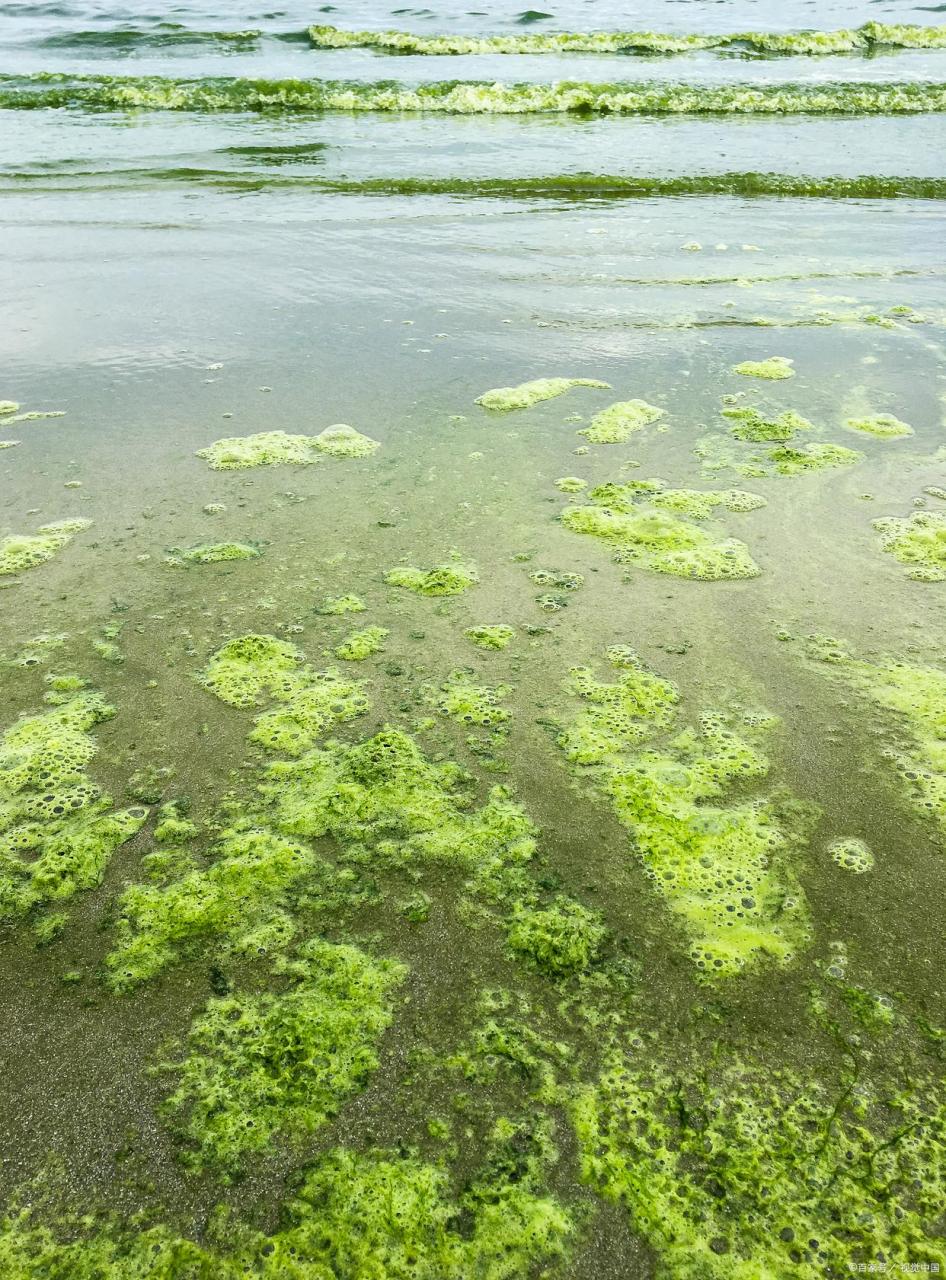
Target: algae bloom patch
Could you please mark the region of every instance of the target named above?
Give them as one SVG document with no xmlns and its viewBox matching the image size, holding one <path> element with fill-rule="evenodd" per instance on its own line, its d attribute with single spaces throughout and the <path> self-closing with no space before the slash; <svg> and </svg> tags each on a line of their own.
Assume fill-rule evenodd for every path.
<svg viewBox="0 0 946 1280">
<path fill-rule="evenodd" d="M 296 465 L 310 465 L 318 461 L 321 454 L 341 458 L 363 458 L 371 455 L 380 447 L 378 442 L 364 435 L 346 424 L 339 424 L 327 428 L 316 436 L 294 435 L 279 431 L 264 432 L 242 437 L 224 438 L 197 452 L 197 456 L 205 459 L 213 470 L 228 470 L 287 464 Z"/>
<path fill-rule="evenodd" d="M 756 577 L 761 573 L 744 543 L 732 538 L 718 539 L 701 527 L 679 517 L 678 511 L 694 519 L 704 519 L 720 506 L 736 511 L 747 511 L 764 504 L 762 498 L 736 490 L 722 491 L 674 490 L 661 488 L 660 482 L 633 482 L 627 485 L 605 484 L 589 492 L 590 505 L 566 507 L 560 521 L 569 530 L 600 539 L 612 547 L 618 564 L 637 564 L 652 571 L 679 577 L 713 581 Z"/>
<path fill-rule="evenodd" d="M 874 856 L 868 845 L 863 840 L 856 838 L 846 838 L 834 842 L 829 846 L 828 852 L 835 864 L 840 868 L 856 874 L 863 874 L 873 869 L 875 861 Z"/>
<path fill-rule="evenodd" d="M 907 576 L 917 581 L 936 582 L 946 580 L 946 516 L 938 512 L 917 511 L 905 518 L 888 517 L 875 520 L 872 525 L 881 535 L 880 544 L 882 549 L 890 554 L 907 567 Z"/>
<path fill-rule="evenodd" d="M 0 541 L 0 576 L 16 574 L 52 559 L 54 555 L 68 545 L 78 533 L 83 532 L 91 526 L 92 520 L 78 518 L 51 523 L 41 526 L 35 535 L 10 535 Z"/>
<path fill-rule="evenodd" d="M 785 357 L 776 356 L 760 361 L 744 361 L 733 366 L 733 372 L 745 376 L 768 380 L 783 380 L 795 376 L 793 361 Z"/>
<path fill-rule="evenodd" d="M 663 410 L 638 399 L 634 399 L 615 404 L 595 415 L 587 428 L 582 429 L 577 433 L 594 443 L 613 444 L 626 442 L 631 434 L 660 419 L 665 414 Z"/>
<path fill-rule="evenodd" d="M 297 959 L 278 965 L 278 972 L 291 985 L 280 994 L 236 995 L 210 1001 L 189 1032 L 184 1059 L 168 1068 L 178 1076 L 177 1087 L 166 1103 L 190 1146 L 189 1162 L 199 1167 L 210 1162 L 230 1171 L 249 1155 L 266 1151 L 277 1135 L 300 1141 L 326 1123 L 378 1065 L 376 1043 L 393 1018 L 393 991 L 406 975 L 406 967 L 388 959 L 375 960 L 357 947 L 314 940 L 301 947 Z"/>
<path fill-rule="evenodd" d="M 847 418 L 843 425 L 849 430 L 883 439 L 894 439 L 915 435 L 914 430 L 911 426 L 892 415 L 885 414 L 856 418 Z"/>
<path fill-rule="evenodd" d="M 181 551 L 171 551 L 166 558 L 167 563 L 177 566 L 195 564 L 200 565 L 224 562 L 243 561 L 257 559 L 262 553 L 260 548 L 254 544 L 233 542 L 203 544 Z"/>
<path fill-rule="evenodd" d="M 384 581 L 389 585 L 405 588 L 421 595 L 433 597 L 459 595 L 479 582 L 479 574 L 474 565 L 459 563 L 451 563 L 437 566 L 427 570 L 422 570 L 409 566 L 399 566 L 392 569 L 385 575 Z"/>
<path fill-rule="evenodd" d="M 383 649 L 383 643 L 389 633 L 387 629 L 377 626 L 371 626 L 350 634 L 345 641 L 334 650 L 335 656 L 341 660 L 350 661 L 362 661 Z"/>
<path fill-rule="evenodd" d="M 88 777 L 87 768 L 98 750 L 91 730 L 115 713 L 99 694 L 85 689 L 83 680 L 73 676 L 54 676 L 48 679 L 47 709 L 39 714 L 19 718 L 0 739 L 0 920 L 22 916 L 45 903 L 62 902 L 99 884 L 114 850 L 137 832 L 149 812 L 143 806 L 113 811 L 110 798 Z"/>
<path fill-rule="evenodd" d="M 476 403 L 490 410 L 505 412 L 530 407 L 537 403 L 559 397 L 572 388 L 576 387 L 609 388 L 610 384 L 595 379 L 554 377 L 534 380 L 516 386 L 497 388 L 486 392 L 476 399 Z"/>
</svg>

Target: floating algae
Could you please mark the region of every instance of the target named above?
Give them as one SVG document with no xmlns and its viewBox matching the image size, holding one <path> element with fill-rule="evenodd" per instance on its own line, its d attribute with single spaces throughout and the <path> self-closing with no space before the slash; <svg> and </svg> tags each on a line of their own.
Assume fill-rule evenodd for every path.
<svg viewBox="0 0 946 1280">
<path fill-rule="evenodd" d="M 762 782 L 770 770 L 764 754 L 746 738 L 740 737 L 720 714 L 703 713 L 696 728 L 677 729 L 679 694 L 675 686 L 640 667 L 627 667 L 613 684 L 596 680 L 590 669 L 574 669 L 569 689 L 585 703 L 571 722 L 565 725 L 558 741 L 570 763 L 591 778 L 633 836 L 635 852 L 687 938 L 690 960 L 708 976 L 729 977 L 767 957 L 782 963 L 790 960 L 809 938 L 808 906 L 792 865 L 792 847 L 797 837 L 783 825 L 773 801 L 762 795 L 745 798 L 745 784 Z"/>
<path fill-rule="evenodd" d="M 303 435 L 290 435 L 281 431 L 271 431 L 243 437 L 224 438 L 203 449 L 197 451 L 197 456 L 207 460 L 213 470 L 229 470 L 282 464 L 308 465 L 318 460 L 311 438 Z"/>
<path fill-rule="evenodd" d="M 366 612 L 367 606 L 362 599 L 352 594 L 342 596 L 326 597 L 318 608 L 317 612 L 324 615 L 333 616 L 340 616 L 350 613 Z"/>
<path fill-rule="evenodd" d="M 849 682 L 856 691 L 871 703 L 894 715 L 901 739 L 896 745 L 883 751 L 884 757 L 892 761 L 919 809 L 941 827 L 946 836 L 946 673 L 938 668 L 890 661 L 870 662 L 853 658 L 839 642 L 820 636 L 811 638 L 808 651 L 811 657 L 827 664 L 831 673 Z"/>
<path fill-rule="evenodd" d="M 882 549 L 892 555 L 901 563 L 907 566 L 907 576 L 915 581 L 936 582 L 946 580 L 946 515 L 939 512 L 917 511 L 905 518 L 887 517 L 873 521 L 873 526 L 881 535 L 880 544 Z"/>
<path fill-rule="evenodd" d="M 335 648 L 334 655 L 341 660 L 352 661 L 361 661 L 382 650 L 384 641 L 389 633 L 387 629 L 376 626 L 371 626 L 350 634 L 342 644 Z"/>
<path fill-rule="evenodd" d="M 764 1061 L 740 1060 L 708 1073 L 706 1060 L 682 1064 L 679 1058 L 656 1062 L 636 1048 L 619 1046 L 597 1081 L 580 1089 L 571 1106 L 584 1180 L 627 1209 L 632 1227 L 657 1251 L 657 1280 L 726 1280 L 790 1276 L 805 1280 L 845 1273 L 878 1258 L 905 1271 L 918 1265 L 941 1271 L 946 1255 L 938 1229 L 946 1183 L 946 1115 L 941 1094 L 930 1080 L 882 1098 L 866 1087 L 840 1081 L 828 1087 L 789 1071 L 772 1072 Z"/>
<path fill-rule="evenodd" d="M 249 543 L 228 542 L 202 544 L 183 551 L 171 551 L 165 561 L 171 565 L 206 564 L 234 561 L 242 561 L 256 559 L 262 554 L 259 547 Z"/>
<path fill-rule="evenodd" d="M 857 874 L 863 874 L 874 868 L 874 855 L 866 843 L 858 838 L 846 838 L 832 843 L 828 848 L 828 852 L 835 864 L 842 869 Z"/>
<path fill-rule="evenodd" d="M 276 965 L 275 972 L 291 985 L 277 994 L 235 994 L 211 1001 L 189 1030 L 184 1058 L 168 1066 L 177 1076 L 177 1086 L 165 1104 L 191 1148 L 186 1158 L 191 1166 L 215 1165 L 231 1172 L 247 1158 L 269 1150 L 276 1135 L 298 1141 L 323 1126 L 378 1065 L 377 1042 L 392 1019 L 392 993 L 406 974 L 406 967 L 391 960 L 376 960 L 354 946 L 339 946 L 315 938 L 300 948 L 296 959 Z"/>
<path fill-rule="evenodd" d="M 418 594 L 431 597 L 450 596 L 460 594 L 476 584 L 479 580 L 478 570 L 472 564 L 452 563 L 436 566 L 428 570 L 422 570 L 409 566 L 399 566 L 392 569 L 385 575 L 384 580 L 387 584 L 408 589 Z"/>
<path fill-rule="evenodd" d="M 732 372 L 745 376 L 768 380 L 783 380 L 795 376 L 795 371 L 792 367 L 793 361 L 784 357 L 774 356 L 761 361 L 745 361 L 733 366 Z"/>
<path fill-rule="evenodd" d="M 617 403 L 595 415 L 587 428 L 579 430 L 578 434 L 585 437 L 592 443 L 614 444 L 626 442 L 631 434 L 656 421 L 665 415 L 665 411 L 638 399 Z"/>
<path fill-rule="evenodd" d="M 48 710 L 16 721 L 0 739 L 0 919 L 19 917 L 45 903 L 62 902 L 100 882 L 114 850 L 137 832 L 147 816 L 147 809 L 138 807 L 113 811 L 110 798 L 87 776 L 86 769 L 98 749 L 90 730 L 115 713 L 99 694 L 85 690 L 83 681 L 71 676 L 49 678 Z"/>
<path fill-rule="evenodd" d="M 195 80 L 160 77 L 85 75 L 43 72 L 30 75 L 0 74 L 0 109 L 160 110 L 194 112 L 425 112 L 455 114 L 608 114 L 683 115 L 706 114 L 771 115 L 797 114 L 854 116 L 916 114 L 946 111 L 946 86 L 936 82 L 829 82 L 692 84 L 684 82 L 596 82 L 510 83 L 482 81 L 441 81 L 408 86 L 389 81 L 373 82 L 300 79 L 266 80 L 220 77 Z"/>
<path fill-rule="evenodd" d="M 781 446 L 769 452 L 766 458 L 774 465 L 774 469 L 778 474 L 791 475 L 856 464 L 864 456 L 858 452 L 842 446 L 824 443 L 814 443 L 803 448 L 787 446 Z"/>
<path fill-rule="evenodd" d="M 562 477 L 554 482 L 559 491 L 566 493 L 576 493 L 581 492 L 587 488 L 587 481 L 577 477 Z"/>
<path fill-rule="evenodd" d="M 284 464 L 309 465 L 318 461 L 321 454 L 344 458 L 358 458 L 371 456 L 380 444 L 345 424 L 336 424 L 315 436 L 291 435 L 281 431 L 264 432 L 244 437 L 224 438 L 197 452 L 197 456 L 206 459 L 213 470 L 225 470 Z"/>
<path fill-rule="evenodd" d="M 761 500 L 734 490 L 708 493 L 670 490 L 639 496 L 639 490 L 633 484 L 600 486 L 589 493 L 592 505 L 567 507 L 561 517 L 562 524 L 570 530 L 602 539 L 614 548 L 616 562 L 624 564 L 634 563 L 657 572 L 680 577 L 707 580 L 751 578 L 762 572 L 752 559 L 745 544 L 735 539 L 717 540 L 707 531 L 677 517 L 671 511 L 640 504 L 640 499 L 653 504 L 659 498 L 665 507 L 679 506 L 699 519 L 719 504 L 743 511 L 760 504 Z"/>
<path fill-rule="evenodd" d="M 371 456 L 380 446 L 379 442 L 372 439 L 346 424 L 337 424 L 327 428 L 312 438 L 312 444 L 319 451 L 333 457 L 350 458 L 359 458 Z"/>
<path fill-rule="evenodd" d="M 609 384 L 598 380 L 579 378 L 543 378 L 512 387 L 498 388 L 488 391 L 477 398 L 475 402 L 488 409 L 504 412 L 530 407 L 537 403 L 559 397 L 573 387 L 609 388 Z"/>
<path fill-rule="evenodd" d="M 874 51 L 877 47 L 933 49 L 946 47 L 945 27 L 867 22 L 858 28 L 829 31 L 765 32 L 754 31 L 713 34 L 659 33 L 647 31 L 536 33 L 501 35 L 424 34 L 395 30 L 342 30 L 330 25 L 312 25 L 307 34 L 313 47 L 330 49 L 367 47 L 398 54 L 433 55 L 607 53 L 683 54 L 703 50 L 746 50 L 763 54 L 824 55 Z"/>
<path fill-rule="evenodd" d="M 506 648 L 516 636 L 515 630 L 507 624 L 489 624 L 466 629 L 464 633 L 476 647 L 489 650 L 501 650 Z"/>
<path fill-rule="evenodd" d="M 754 442 L 788 442 L 797 431 L 814 429 L 812 423 L 793 411 L 787 411 L 774 418 L 765 418 L 757 408 L 748 406 L 737 406 L 722 409 L 722 416 L 731 421 L 730 433 L 739 440 Z"/>
<path fill-rule="evenodd" d="M 578 903 L 559 894 L 547 908 L 521 907 L 514 913 L 508 935 L 508 943 L 513 952 L 527 958 L 539 969 L 554 976 L 577 973 L 587 969 L 595 958 L 608 932 L 598 916 Z"/>
<path fill-rule="evenodd" d="M 442 713 L 464 724 L 482 727 L 499 725 L 509 721 L 510 712 L 500 705 L 501 700 L 511 691 L 504 685 L 493 688 L 474 684 L 467 674 L 458 671 L 451 674 L 447 682 L 439 689 L 434 698 L 435 704 Z"/>
<path fill-rule="evenodd" d="M 51 523 L 41 526 L 35 535 L 11 535 L 0 540 L 0 576 L 16 574 L 50 560 L 59 551 L 68 545 L 78 533 L 83 532 L 91 526 L 92 520 L 78 518 Z"/>
<path fill-rule="evenodd" d="M 914 435 L 914 430 L 911 426 L 892 415 L 885 414 L 855 418 L 848 418 L 843 422 L 846 429 L 882 439 L 892 439 Z"/>
</svg>

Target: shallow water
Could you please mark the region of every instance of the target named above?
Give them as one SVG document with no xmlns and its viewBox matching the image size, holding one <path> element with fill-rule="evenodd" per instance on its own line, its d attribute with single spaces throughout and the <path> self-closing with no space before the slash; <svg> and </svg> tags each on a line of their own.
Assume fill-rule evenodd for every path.
<svg viewBox="0 0 946 1280">
<path fill-rule="evenodd" d="M 93 521 L 46 562 L 0 578 L 1 729 L 45 709 L 51 676 L 75 672 L 114 707 L 83 770 L 119 807 L 146 805 L 149 817 L 78 893 L 59 887 L 21 910 L 7 888 L 28 873 L 33 855 L 0 845 L 3 1204 L 34 1207 L 32 1226 L 5 1224 L 0 1259 L 12 1276 L 47 1276 L 36 1231 L 52 1230 L 60 1273 L 101 1277 L 283 1274 L 287 1200 L 337 1152 L 443 1170 L 444 1218 L 435 1229 L 413 1202 L 396 1226 L 379 1209 L 382 1193 L 316 1197 L 311 1239 L 291 1243 L 300 1276 L 836 1277 L 863 1263 L 945 1265 L 942 1057 L 946 687 L 941 532 L 926 582 L 883 546 L 878 518 L 945 517 L 943 115 L 444 116 L 415 112 L 14 109 L 0 111 L 1 398 L 65 416 L 0 422 L 3 537 L 71 518 Z M 758 4 L 566 5 L 528 24 L 491 3 L 468 13 L 387 9 L 371 0 L 332 9 L 182 6 L 164 14 L 84 2 L 0 8 L 0 74 L 430 80 L 943 83 L 946 50 L 803 58 L 566 56 L 389 57 L 369 50 L 317 51 L 298 38 L 311 21 L 427 32 L 830 30 L 871 20 L 933 24 L 940 15 L 924 6 L 788 3 L 773 21 Z M 371 785 L 358 813 L 305 839 L 341 876 L 332 892 L 313 877 L 274 899 L 296 933 L 241 953 L 222 925 L 195 927 L 151 977 L 118 994 L 108 958 L 128 935 L 129 886 L 176 886 L 227 861 L 218 836 L 235 819 L 286 832 L 256 789 L 276 759 L 246 738 L 276 695 L 241 709 L 224 703 L 198 678 L 221 645 L 252 632 L 296 644 L 312 668 L 363 681 L 371 710 L 317 735 L 334 760 L 390 723 L 412 735 L 428 759 L 463 766 L 474 813 L 494 785 L 506 786 L 536 827 L 537 852 L 518 871 L 498 842 L 485 862 L 419 854 L 411 842 L 443 797 L 369 821 Z M 248 1038 L 231 1079 L 269 1071 L 270 1136 L 231 1165 L 209 1158 L 154 1064 L 175 1061 L 209 1001 L 282 999 L 306 941 L 320 937 L 408 967 L 353 1085 L 330 1048 Z M 596 486 L 658 478 L 672 490 L 747 490 L 765 502 L 687 525 L 744 544 L 757 576 L 709 580 L 656 571 L 649 555 L 575 532 L 560 517 Z M 726 824 L 742 830 L 752 813 L 786 834 L 761 861 L 784 878 L 771 944 L 801 901 L 805 926 L 786 957 L 749 944 L 737 971 L 709 975 L 697 965 L 701 895 L 662 879 L 662 855 L 726 876 Z M 573 669 L 613 684 L 628 671 L 605 656 L 623 645 L 680 693 L 672 724 L 639 714 L 604 762 L 569 762 L 566 744 L 583 706 Z M 219 439 L 275 431 L 310 437 L 341 421 L 380 443 L 373 455 L 215 472 L 196 453 Z M 845 465 L 784 475 L 766 443 L 739 441 L 721 410 L 735 406 L 808 419 L 791 443 L 856 450 Z M 690 804 L 694 743 L 677 735 L 714 711 L 768 759 Z M 565 896 L 603 929 L 586 957 L 558 964 L 516 943 L 515 923 Z M 615 797 L 658 756 L 667 779 L 670 845 L 658 856 Z M 646 1077 L 639 1120 L 588 1132 L 582 1102 L 614 1066 Z M 251 46 L 74 41 L 71 32 L 154 29 L 165 20 L 195 31 L 262 30 Z M 430 599 L 384 581 L 393 566 L 475 565 L 479 580 L 462 594 Z M 500 731 L 444 715 L 444 687 L 455 670 L 500 694 Z M 621 443 L 592 443 L 579 433 L 607 406 L 634 398 L 664 413 Z M 558 377 L 604 381 L 504 414 L 475 403 L 487 390 Z M 176 802 L 200 829 L 178 863 L 155 880 L 156 828 Z M 155 1223 L 205 1249 L 204 1272 L 135 1257 Z M 285 1090 L 311 1091 L 317 1054 L 328 1055 L 333 1105 L 299 1129 Z M 249 560 L 171 564 L 184 549 L 234 541 L 261 552 Z M 387 629 L 382 651 L 356 664 L 332 652 L 365 625 Z M 858 876 L 834 863 L 829 846 L 848 837 L 868 843 L 875 866 Z M 11 831 L 17 750 L 0 751 L 3 839 Z M 739 362 L 789 359 L 795 376 L 769 382 L 733 372 Z M 894 663 L 939 674 L 891 706 Z M 886 440 L 845 423 L 894 414 L 913 434 Z M 476 648 L 466 631 L 492 623 L 516 630 L 508 649 Z M 498 1023 L 544 1065 L 482 1038 Z M 779 176 L 822 182 L 809 197 L 779 195 Z M 681 181 L 673 197 L 628 188 L 625 179 Z M 326 615 L 326 597 L 361 596 L 364 613 Z M 708 195 L 698 180 L 723 174 L 737 194 Z M 799 1097 L 816 1118 L 790 1128 Z M 70 1214 L 103 1214 L 78 1232 Z"/>
</svg>

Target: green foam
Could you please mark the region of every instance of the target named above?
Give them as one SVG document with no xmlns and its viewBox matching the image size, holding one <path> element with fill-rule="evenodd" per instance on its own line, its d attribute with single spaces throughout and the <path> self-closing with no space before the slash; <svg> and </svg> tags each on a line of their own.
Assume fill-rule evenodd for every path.
<svg viewBox="0 0 946 1280">
<path fill-rule="evenodd" d="M 171 552 L 167 561 L 172 564 L 204 564 L 257 559 L 261 554 L 260 548 L 252 544 L 235 542 L 223 542 L 202 544 L 180 552 Z"/>
<path fill-rule="evenodd" d="M 378 1065 L 377 1042 L 391 1021 L 393 991 L 406 975 L 406 967 L 390 960 L 376 960 L 355 947 L 314 940 L 299 949 L 298 958 L 277 967 L 288 987 L 277 993 L 239 994 L 211 1000 L 188 1032 L 185 1057 L 171 1067 L 178 1081 L 166 1105 L 189 1148 L 188 1163 L 197 1167 L 209 1164 L 232 1171 L 250 1158 L 270 1151 L 277 1138 L 299 1142 L 324 1125 Z"/>
<path fill-rule="evenodd" d="M 842 446 L 825 443 L 813 443 L 803 448 L 784 445 L 771 450 L 766 456 L 773 465 L 776 472 L 785 475 L 795 475 L 856 464 L 864 456 L 858 452 Z"/>
<path fill-rule="evenodd" d="M 35 535 L 11 535 L 0 540 L 0 576 L 16 574 L 48 561 L 59 551 L 66 547 L 78 533 L 83 532 L 91 526 L 92 521 L 85 519 L 71 519 L 51 523 L 41 526 Z"/>
<path fill-rule="evenodd" d="M 572 1109 L 584 1180 L 628 1212 L 631 1227 L 655 1250 L 657 1280 L 815 1280 L 873 1264 L 899 1270 L 946 1268 L 946 1251 L 938 1225 L 946 1195 L 946 1110 L 941 1093 L 925 1081 L 910 1093 L 878 1098 L 860 1084 L 856 1093 L 841 1080 L 828 1088 L 784 1070 L 774 1072 L 763 1062 L 737 1062 L 707 1071 L 705 1061 L 691 1064 L 667 1057 L 663 1063 L 631 1051 L 615 1052 L 598 1081 L 579 1090 Z"/>
<path fill-rule="evenodd" d="M 84 691 L 83 682 L 73 676 L 50 680 L 49 709 L 37 715 L 20 717 L 0 738 L 0 919 L 18 918 L 44 904 L 66 900 L 99 884 L 115 850 L 139 830 L 149 811 L 141 807 L 113 811 L 110 798 L 93 783 L 86 771 L 98 748 L 90 730 L 115 714 L 99 693 Z"/>
<path fill-rule="evenodd" d="M 833 862 L 840 868 L 856 874 L 863 874 L 873 869 L 875 862 L 874 855 L 869 847 L 864 841 L 857 838 L 846 838 L 833 842 L 828 848 L 828 852 Z"/>
<path fill-rule="evenodd" d="M 730 429 L 731 434 L 738 439 L 753 442 L 788 442 L 798 430 L 813 430 L 813 424 L 793 411 L 787 411 L 774 418 L 765 418 L 757 408 L 746 406 L 723 408 L 722 415 L 734 424 Z"/>
<path fill-rule="evenodd" d="M 342 596 L 326 597 L 317 610 L 320 614 L 332 616 L 339 616 L 352 613 L 366 612 L 367 606 L 361 598 L 352 594 Z"/>
<path fill-rule="evenodd" d="M 612 546 L 618 563 L 633 563 L 657 572 L 674 576 L 712 581 L 755 577 L 761 572 L 743 543 L 735 539 L 716 539 L 710 533 L 666 510 L 637 505 L 639 497 L 672 508 L 675 504 L 689 514 L 696 513 L 700 518 L 715 506 L 723 505 L 736 510 L 752 509 L 745 504 L 753 495 L 741 495 L 739 491 L 721 491 L 702 494 L 698 491 L 661 491 L 641 495 L 638 487 L 632 484 L 627 486 L 599 486 L 589 494 L 593 505 L 567 507 L 561 516 L 562 524 L 571 531 L 599 538 Z"/>
<path fill-rule="evenodd" d="M 309 436 L 288 434 L 282 431 L 269 431 L 243 437 L 223 438 L 196 452 L 197 456 L 206 460 L 213 470 L 230 470 L 282 464 L 308 465 L 318 460 Z"/>
<path fill-rule="evenodd" d="M 409 85 L 388 81 L 373 82 L 312 79 L 265 80 L 236 77 L 202 77 L 198 80 L 166 77 L 90 75 L 43 72 L 0 75 L 0 109 L 140 110 L 199 112 L 424 112 L 458 114 L 700 115 L 704 114 L 853 116 L 917 114 L 946 111 L 946 86 L 934 81 L 815 81 L 699 84 L 682 81 L 509 83 L 490 81 L 443 81 Z"/>
<path fill-rule="evenodd" d="M 881 535 L 880 542 L 881 548 L 907 567 L 907 576 L 917 581 L 936 582 L 946 580 L 946 516 L 939 512 L 917 511 L 905 518 L 887 517 L 873 521 L 873 526 Z"/>
<path fill-rule="evenodd" d="M 308 31 L 309 41 L 317 48 L 372 48 L 395 54 L 430 55 L 609 53 L 681 54 L 704 50 L 748 50 L 763 54 L 824 55 L 874 51 L 879 47 L 936 49 L 946 47 L 944 27 L 868 22 L 858 28 L 829 31 L 810 30 L 787 32 L 755 31 L 712 34 L 660 33 L 650 31 L 546 32 L 497 35 L 427 34 L 395 30 L 343 30 L 330 25 L 312 25 Z"/>
<path fill-rule="evenodd" d="M 516 633 L 514 629 L 506 624 L 490 624 L 469 628 L 463 633 L 478 648 L 490 650 L 503 650 L 515 639 Z"/>
<path fill-rule="evenodd" d="M 362 661 L 383 649 L 383 642 L 390 632 L 386 629 L 375 625 L 351 633 L 342 644 L 335 648 L 334 653 L 337 658 L 348 661 Z"/>
<path fill-rule="evenodd" d="M 890 414 L 882 414 L 870 416 L 845 419 L 844 426 L 849 430 L 873 436 L 880 439 L 892 439 L 906 437 L 914 435 L 914 429 L 906 423 Z"/>
<path fill-rule="evenodd" d="M 508 686 L 491 687 L 476 685 L 464 672 L 454 672 L 438 692 L 435 700 L 437 708 L 446 715 L 461 723 L 481 727 L 500 725 L 508 721 L 511 713 L 499 704 L 509 692 Z"/>
<path fill-rule="evenodd" d="M 744 361 L 734 366 L 732 371 L 740 375 L 769 380 L 782 380 L 795 376 L 795 370 L 791 367 L 793 362 L 787 358 L 775 356 L 761 361 Z"/>
<path fill-rule="evenodd" d="M 555 977 L 559 977 L 585 971 L 596 958 L 607 932 L 598 915 L 565 896 L 559 895 L 547 908 L 521 907 L 514 911 L 508 934 L 508 944 L 515 954 L 525 957 L 541 970 Z"/>
<path fill-rule="evenodd" d="M 633 837 L 637 856 L 687 939 L 690 958 L 707 976 L 729 977 L 767 957 L 782 963 L 789 961 L 808 939 L 808 908 L 791 862 L 793 835 L 782 826 L 773 803 L 763 796 L 740 798 L 746 784 L 764 781 L 770 766 L 758 747 L 736 734 L 722 715 L 704 713 L 697 728 L 676 729 L 678 693 L 674 686 L 642 668 L 633 666 L 612 683 L 598 682 L 586 668 L 573 671 L 571 689 L 585 704 L 560 737 L 560 744 L 573 765 L 590 770 L 595 781 Z"/>
<path fill-rule="evenodd" d="M 274 697 L 285 696 L 294 691 L 298 671 L 303 661 L 301 653 L 295 646 L 272 636 L 249 634 L 230 641 L 214 653 L 200 677 L 202 683 L 224 701 L 233 706 L 242 707 L 257 705 L 264 694 Z"/>
<path fill-rule="evenodd" d="M 409 566 L 399 566 L 392 569 L 385 575 L 384 581 L 389 585 L 405 588 L 421 595 L 435 597 L 458 595 L 475 585 L 479 580 L 479 573 L 474 565 L 461 563 L 440 564 L 428 570 L 422 570 Z"/>
<path fill-rule="evenodd" d="M 609 384 L 594 379 L 557 377 L 534 380 L 512 387 L 503 387 L 488 391 L 476 399 L 476 403 L 488 409 L 503 412 L 530 407 L 537 403 L 559 397 L 573 387 L 607 388 Z"/>
<path fill-rule="evenodd" d="M 579 430 L 578 434 L 586 438 L 593 443 L 613 444 L 626 442 L 632 434 L 657 421 L 665 415 L 665 411 L 638 399 L 615 403 L 595 415 L 587 428 Z"/>
<path fill-rule="evenodd" d="M 346 424 L 336 424 L 313 436 L 287 434 L 282 431 L 269 431 L 242 437 L 224 438 L 197 452 L 197 456 L 205 459 L 213 470 L 230 470 L 283 464 L 310 465 L 318 461 L 321 454 L 342 458 L 362 458 L 372 455 L 380 444 Z"/>
</svg>

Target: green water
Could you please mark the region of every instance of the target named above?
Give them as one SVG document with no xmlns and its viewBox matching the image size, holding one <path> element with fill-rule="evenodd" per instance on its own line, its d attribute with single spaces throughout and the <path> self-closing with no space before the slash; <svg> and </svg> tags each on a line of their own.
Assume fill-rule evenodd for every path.
<svg viewBox="0 0 946 1280">
<path fill-rule="evenodd" d="M 553 19 L 386 11 L 365 2 L 346 11 L 233 12 L 117 13 L 100 4 L 0 10 L 0 198 L 4 367 L 1 414 L 0 581 L 0 989 L 3 993 L 0 1276 L 113 1280 L 198 1277 L 761 1279 L 946 1268 L 943 932 L 946 781 L 943 88 L 946 53 L 936 47 L 781 56 L 481 53 L 400 58 L 370 48 L 316 49 L 304 36 L 313 21 L 432 37 L 641 30 L 710 36 L 775 29 L 748 4 L 555 11 Z M 814 22 L 800 4 L 780 14 L 778 32 L 936 20 L 927 10 L 834 4 Z M 458 114 L 442 112 L 446 79 L 493 86 Z M 559 110 L 577 104 L 633 102 L 632 115 Z M 506 412 L 476 401 L 515 387 Z M 342 422 L 368 438 L 320 434 Z"/>
</svg>

